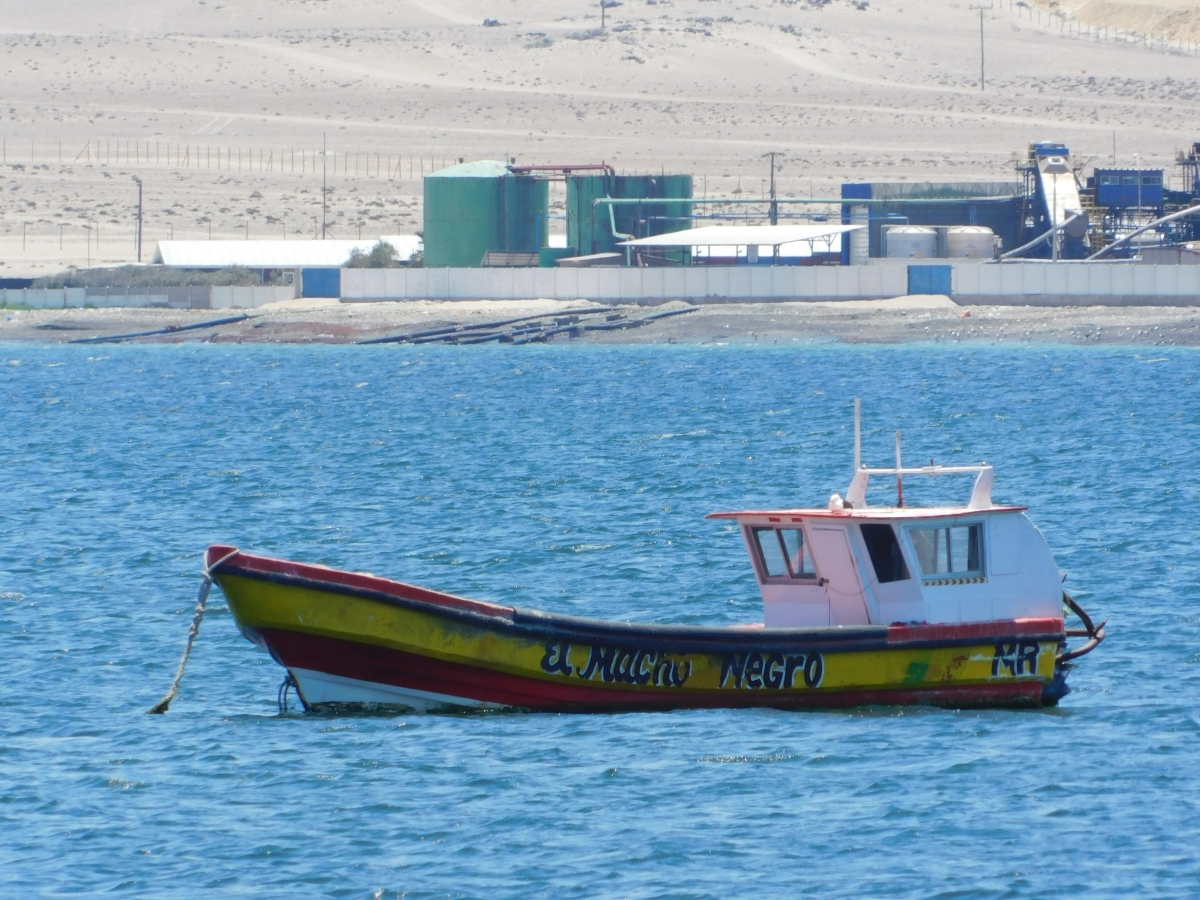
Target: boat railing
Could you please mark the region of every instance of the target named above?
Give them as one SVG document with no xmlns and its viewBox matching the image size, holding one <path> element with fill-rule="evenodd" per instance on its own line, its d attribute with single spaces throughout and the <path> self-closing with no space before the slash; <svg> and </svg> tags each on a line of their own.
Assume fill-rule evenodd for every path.
<svg viewBox="0 0 1200 900">
<path fill-rule="evenodd" d="M 856 509 L 866 508 L 866 495 L 870 477 L 874 475 L 895 477 L 897 486 L 897 507 L 903 507 L 903 476 L 928 476 L 933 477 L 944 475 L 978 473 L 967 505 L 968 509 L 989 509 L 992 505 L 991 493 L 994 479 L 994 467 L 984 463 L 979 465 L 947 466 L 933 465 L 922 467 L 904 467 L 900 465 L 888 468 L 861 467 L 857 470 L 847 491 L 845 503 Z"/>
<path fill-rule="evenodd" d="M 903 476 L 933 476 L 978 473 L 967 508 L 972 509 L 986 509 L 992 506 L 991 493 L 994 476 L 994 468 L 985 462 L 977 465 L 933 465 L 918 467 L 904 467 L 902 462 L 900 430 L 895 432 L 895 449 L 896 465 L 892 467 L 865 467 L 861 461 L 861 400 L 855 397 L 854 406 L 854 475 L 844 502 L 838 497 L 836 503 L 831 497 L 831 507 L 842 508 L 847 507 L 859 509 L 867 507 L 866 496 L 869 480 L 872 475 L 887 476 L 896 478 L 898 508 L 903 506 Z"/>
</svg>

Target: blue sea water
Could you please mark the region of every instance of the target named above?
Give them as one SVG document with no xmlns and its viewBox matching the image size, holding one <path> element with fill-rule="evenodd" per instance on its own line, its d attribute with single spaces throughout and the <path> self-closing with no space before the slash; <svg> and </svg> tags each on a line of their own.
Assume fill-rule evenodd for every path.
<svg viewBox="0 0 1200 900">
<path fill-rule="evenodd" d="M 191 345 L 86 347 L 2 344 L 0 357 L 0 897 L 709 897 L 930 898 L 1183 897 L 1200 895 L 1200 630 L 1198 481 L 1200 355 L 1188 350 L 1043 347 L 656 347 L 398 348 Z M 1028 505 L 1083 605 L 1110 622 L 1110 639 L 1071 674 L 1072 692 L 1057 709 L 1037 712 L 864 709 L 843 712 L 705 711 L 595 716 L 527 714 L 316 716 L 276 709 L 281 670 L 240 635 L 216 590 L 179 696 L 166 716 L 144 715 L 170 683 L 191 616 L 203 550 L 209 542 L 394 577 L 470 596 L 576 614 L 670 622 L 733 623 L 762 615 L 738 533 L 703 516 L 717 509 L 822 503 L 849 481 L 852 397 L 863 397 L 866 461 L 887 464 L 901 428 L 907 461 L 994 462 L 997 499 Z M 968 480 L 905 487 L 910 499 L 966 498 Z"/>
</svg>

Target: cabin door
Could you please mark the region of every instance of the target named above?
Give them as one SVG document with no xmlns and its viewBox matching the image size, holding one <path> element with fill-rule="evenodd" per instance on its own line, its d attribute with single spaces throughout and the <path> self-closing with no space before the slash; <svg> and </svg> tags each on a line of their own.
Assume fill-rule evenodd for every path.
<svg viewBox="0 0 1200 900">
<path fill-rule="evenodd" d="M 813 547 L 815 563 L 829 600 L 830 625 L 869 624 L 870 620 L 856 564 L 845 527 L 813 525 L 809 527 L 808 533 Z"/>
</svg>

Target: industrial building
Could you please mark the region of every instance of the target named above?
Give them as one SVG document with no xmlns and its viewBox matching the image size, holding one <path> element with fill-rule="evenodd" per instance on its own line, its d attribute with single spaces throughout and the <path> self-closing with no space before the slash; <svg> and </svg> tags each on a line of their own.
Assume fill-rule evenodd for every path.
<svg viewBox="0 0 1200 900">
<path fill-rule="evenodd" d="M 691 175 L 618 176 L 610 169 L 602 174 L 578 174 L 574 172 L 566 176 L 567 248 L 579 255 L 590 255 L 618 252 L 618 243 L 689 229 L 692 224 L 692 208 L 693 184 Z M 642 264 L 685 264 L 684 254 L 664 249 L 664 255 L 644 254 Z"/>
<path fill-rule="evenodd" d="M 944 243 L 947 230 L 954 227 L 987 228 L 1000 239 L 1003 249 L 1008 250 L 1018 246 L 1021 238 L 1026 204 L 1024 186 L 1019 182 L 902 183 L 851 183 L 842 185 L 842 200 L 869 201 L 843 205 L 842 221 L 846 224 L 864 224 L 867 228 L 842 244 L 841 265 L 861 264 L 869 258 L 913 256 L 896 239 L 889 241 L 889 235 L 914 234 L 904 228 L 939 228 L 933 236 L 941 250 L 921 254 L 945 257 L 948 252 Z"/>
<path fill-rule="evenodd" d="M 518 166 L 512 161 L 461 162 L 425 178 L 425 266 L 432 268 L 519 267 L 811 265 L 864 265 L 887 259 L 977 259 L 1009 258 L 1083 260 L 1101 252 L 1125 259 L 1150 246 L 1174 246 L 1200 237 L 1200 221 L 1186 217 L 1164 224 L 1157 220 L 1188 208 L 1200 198 L 1200 142 L 1179 158 L 1186 190 L 1170 191 L 1161 168 L 1098 167 L 1085 180 L 1066 145 L 1048 141 L 1029 144 L 1011 181 L 843 183 L 839 198 L 793 198 L 767 197 L 695 198 L 690 174 L 620 175 L 608 164 Z M 780 244 L 777 234 L 752 229 L 795 227 L 810 226 L 804 237 Z M 562 183 L 563 213 L 550 214 L 550 183 Z M 658 237 L 716 227 L 703 237 Z"/>
<path fill-rule="evenodd" d="M 1179 158 L 1185 190 L 1168 190 L 1162 168 L 1097 167 L 1084 179 L 1067 146 L 1054 142 L 1031 143 L 1017 169 L 1022 181 L 939 184 L 843 184 L 842 222 L 867 225 L 842 245 L 841 265 L 864 264 L 873 258 L 960 258 L 969 243 L 968 258 L 1006 257 L 1055 260 L 1082 260 L 1103 254 L 1111 258 L 1129 258 L 1150 247 L 1177 246 L 1200 238 L 1200 217 L 1185 216 L 1171 221 L 1159 221 L 1190 209 L 1200 201 L 1200 142 Z M 995 254 L 985 252 L 986 228 L 994 235 Z"/>
<path fill-rule="evenodd" d="M 1200 239 L 1200 217 L 1189 214 L 1200 199 L 1200 141 L 1178 156 L 1183 190 L 1171 190 L 1163 168 L 1097 166 L 1086 176 L 1064 144 L 1045 140 L 1028 145 L 1011 180 L 942 183 L 882 182 L 842 184 L 839 198 L 777 198 L 773 185 L 765 197 L 694 197 L 692 175 L 676 173 L 621 175 L 608 163 L 517 165 L 515 160 L 460 161 L 424 178 L 424 234 L 388 237 L 402 259 L 430 269 L 746 266 L 855 266 L 900 261 L 1027 259 L 1084 260 L 1103 255 L 1113 259 L 1139 257 L 1154 248 L 1180 248 Z M 205 242 L 162 242 L 155 263 L 206 269 L 230 265 L 291 272 L 305 295 L 336 295 L 335 272 L 355 249 L 369 248 L 374 242 L 325 241 Z M 1190 252 L 1158 253 L 1156 259 L 1192 259 Z M 551 187 L 558 199 L 551 213 Z"/>
<path fill-rule="evenodd" d="M 472 267 L 498 265 L 553 265 L 561 258 L 617 254 L 619 242 L 687 228 L 691 222 L 692 179 L 690 175 L 622 176 L 607 164 L 524 166 L 492 160 L 456 164 L 427 176 L 424 181 L 424 264 L 429 267 Z M 550 235 L 549 188 L 551 181 L 565 182 L 566 246 L 553 247 Z M 682 264 L 681 254 L 662 260 Z"/>
</svg>

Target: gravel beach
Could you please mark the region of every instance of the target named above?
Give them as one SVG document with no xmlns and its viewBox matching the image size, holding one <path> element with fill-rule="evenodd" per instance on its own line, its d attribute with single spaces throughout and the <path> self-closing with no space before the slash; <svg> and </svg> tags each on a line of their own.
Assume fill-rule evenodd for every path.
<svg viewBox="0 0 1200 900">
<path fill-rule="evenodd" d="M 825 342 L 890 344 L 920 341 L 990 343 L 1200 345 L 1200 308 L 1176 307 L 962 307 L 942 296 L 912 296 L 873 301 L 708 304 L 686 314 L 653 321 L 639 327 L 553 336 L 551 341 L 620 344 L 737 342 L 771 344 Z M 475 325 L 526 316 L 561 316 L 570 311 L 596 309 L 595 321 L 604 321 L 606 307 L 585 301 L 421 301 L 344 303 L 334 300 L 294 300 L 243 312 L 249 317 L 233 324 L 134 338 L 136 342 L 299 343 L 348 343 L 452 325 Z M 201 323 L 243 314 L 242 310 L 68 309 L 64 310 L 0 310 L 0 341 L 63 342 Z M 679 301 L 656 307 L 621 306 L 613 311 L 628 320 L 688 306 Z"/>
</svg>

